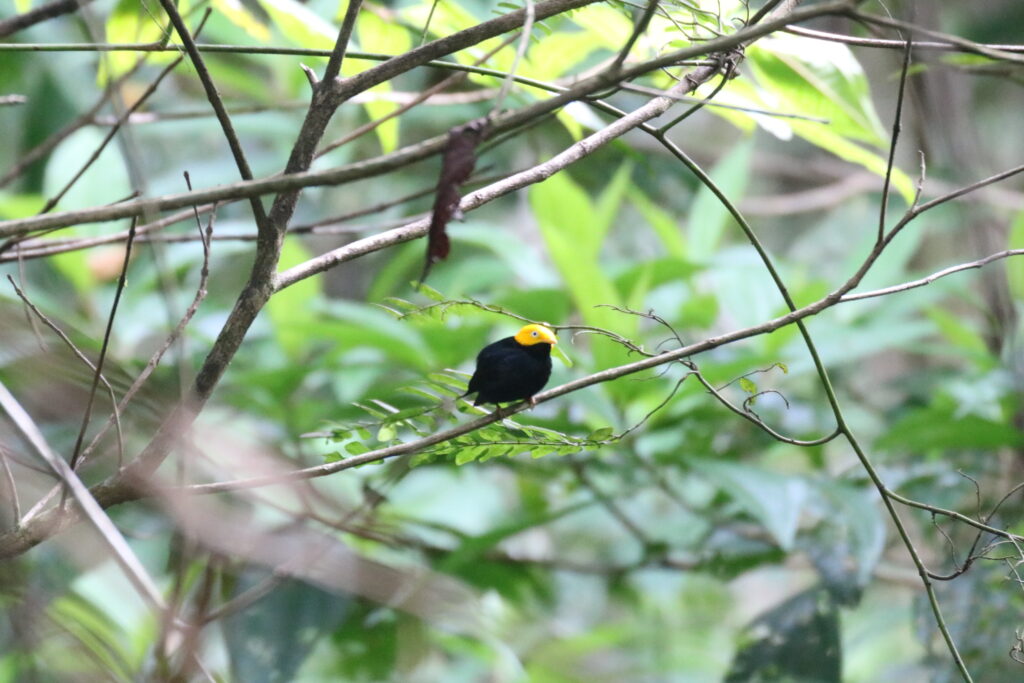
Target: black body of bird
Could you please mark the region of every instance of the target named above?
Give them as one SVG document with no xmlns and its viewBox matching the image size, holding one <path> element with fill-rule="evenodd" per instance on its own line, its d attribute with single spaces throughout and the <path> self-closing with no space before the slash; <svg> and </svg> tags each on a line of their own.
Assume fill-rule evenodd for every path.
<svg viewBox="0 0 1024 683">
<path fill-rule="evenodd" d="M 473 405 L 485 403 L 496 404 L 528 399 L 533 404 L 533 395 L 542 389 L 550 377 L 552 366 L 550 354 L 552 345 L 557 343 L 553 333 L 541 325 L 526 325 L 516 335 L 499 340 L 483 348 L 477 356 L 476 369 L 470 380 L 466 394 L 478 393 Z"/>
</svg>

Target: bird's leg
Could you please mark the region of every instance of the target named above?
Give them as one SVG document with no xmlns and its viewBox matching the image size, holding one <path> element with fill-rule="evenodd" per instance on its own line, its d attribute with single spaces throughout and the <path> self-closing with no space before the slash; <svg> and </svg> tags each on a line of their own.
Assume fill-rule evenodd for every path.
<svg viewBox="0 0 1024 683">
<path fill-rule="evenodd" d="M 537 403 L 537 402 L 534 396 L 531 396 L 527 398 L 528 403 L 530 404 L 531 408 L 536 407 Z"/>
</svg>

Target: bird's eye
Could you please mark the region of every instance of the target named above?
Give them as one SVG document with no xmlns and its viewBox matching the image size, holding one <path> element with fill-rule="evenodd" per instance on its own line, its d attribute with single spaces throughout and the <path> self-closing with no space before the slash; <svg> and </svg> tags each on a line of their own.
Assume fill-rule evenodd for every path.
<svg viewBox="0 0 1024 683">
<path fill-rule="evenodd" d="M 531 332 L 531 334 L 533 337 L 537 337 L 538 336 L 538 332 L 536 331 Z"/>
</svg>

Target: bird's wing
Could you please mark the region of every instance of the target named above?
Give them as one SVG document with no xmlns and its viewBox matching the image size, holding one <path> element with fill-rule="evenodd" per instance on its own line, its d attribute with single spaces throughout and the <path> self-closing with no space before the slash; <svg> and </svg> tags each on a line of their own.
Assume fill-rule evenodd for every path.
<svg viewBox="0 0 1024 683">
<path fill-rule="evenodd" d="M 488 345 L 481 350 L 476 359 L 476 368 L 467 388 L 467 394 L 479 391 L 481 387 L 498 379 L 506 374 L 504 367 L 508 362 L 509 351 L 516 348 L 517 344 L 511 336 Z"/>
</svg>

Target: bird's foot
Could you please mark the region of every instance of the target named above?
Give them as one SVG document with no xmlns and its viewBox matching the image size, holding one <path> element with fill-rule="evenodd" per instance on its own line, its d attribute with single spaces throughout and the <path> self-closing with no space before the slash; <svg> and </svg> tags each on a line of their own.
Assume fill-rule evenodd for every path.
<svg viewBox="0 0 1024 683">
<path fill-rule="evenodd" d="M 531 407 L 531 408 L 536 407 L 537 403 L 537 402 L 534 396 L 529 396 L 531 397 L 528 397 L 527 401 Z"/>
</svg>

